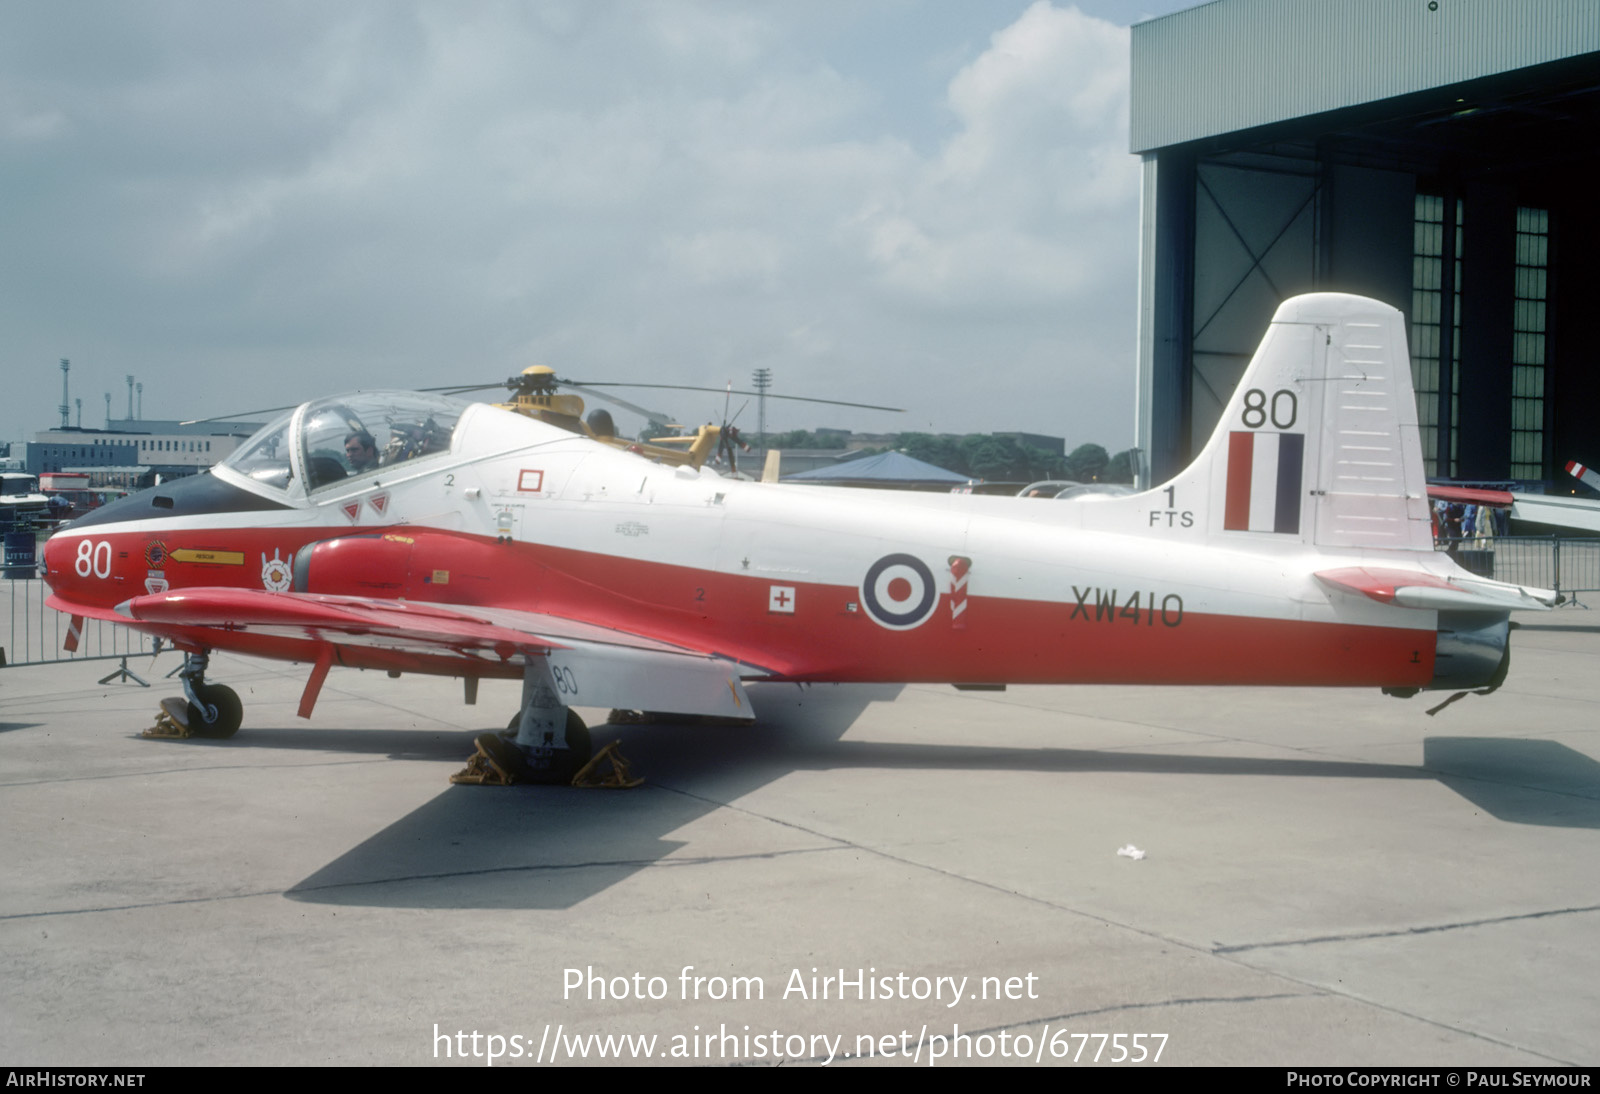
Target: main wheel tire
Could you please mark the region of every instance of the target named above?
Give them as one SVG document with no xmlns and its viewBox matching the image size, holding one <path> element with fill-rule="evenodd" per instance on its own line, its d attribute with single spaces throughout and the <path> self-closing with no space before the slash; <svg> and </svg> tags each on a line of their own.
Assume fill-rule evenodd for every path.
<svg viewBox="0 0 1600 1094">
<path fill-rule="evenodd" d="M 242 701 L 234 690 L 224 685 L 216 684 L 203 684 L 194 688 L 195 695 L 200 701 L 200 706 L 193 702 L 188 703 L 188 727 L 194 735 L 207 738 L 222 739 L 231 738 L 241 726 L 243 713 Z"/>
<path fill-rule="evenodd" d="M 573 768 L 574 772 L 589 761 L 593 754 L 592 739 L 588 728 L 581 718 L 569 707 L 566 728 L 566 738 L 569 751 L 575 761 Z"/>
<path fill-rule="evenodd" d="M 588 727 L 573 709 L 567 708 L 566 737 L 568 749 L 578 761 L 576 765 L 580 767 L 592 757 L 592 740 Z M 505 730 L 514 736 L 520 729 L 522 713 L 518 712 L 512 716 Z"/>
</svg>

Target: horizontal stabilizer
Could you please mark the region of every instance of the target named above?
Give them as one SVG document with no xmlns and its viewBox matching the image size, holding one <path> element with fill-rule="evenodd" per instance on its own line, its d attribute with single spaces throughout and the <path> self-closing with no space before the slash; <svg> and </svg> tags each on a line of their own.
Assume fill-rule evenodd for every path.
<svg viewBox="0 0 1600 1094">
<path fill-rule="evenodd" d="M 1422 571 L 1364 567 L 1351 567 L 1317 572 L 1314 576 L 1326 586 L 1342 591 L 1361 594 L 1381 603 L 1402 607 L 1446 611 L 1546 610 L 1560 601 L 1560 595 L 1550 590 L 1532 590 L 1519 586 L 1483 580 L 1448 579 Z"/>
<path fill-rule="evenodd" d="M 1520 494 L 1516 494 L 1510 517 L 1515 520 L 1567 529 L 1589 535 L 1600 534 L 1600 501 L 1589 498 L 1553 495 Z"/>
</svg>

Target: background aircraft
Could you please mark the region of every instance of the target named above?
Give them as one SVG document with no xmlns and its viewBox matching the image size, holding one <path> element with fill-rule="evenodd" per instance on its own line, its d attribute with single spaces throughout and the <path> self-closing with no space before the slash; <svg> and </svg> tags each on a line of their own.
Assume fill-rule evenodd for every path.
<svg viewBox="0 0 1600 1094">
<path fill-rule="evenodd" d="M 1510 513 L 1513 519 L 1552 528 L 1578 532 L 1588 535 L 1600 533 L 1600 502 L 1592 497 L 1524 494 L 1517 493 Z M 1590 488 L 1600 490 L 1600 474 L 1576 461 L 1569 461 L 1565 470 Z"/>
<path fill-rule="evenodd" d="M 1509 510 L 1510 517 L 1524 526 L 1526 532 L 1539 530 L 1525 528 L 1534 525 L 1554 531 L 1589 534 L 1600 532 L 1600 500 L 1590 497 L 1538 494 L 1435 484 L 1429 487 L 1430 497 L 1439 502 L 1454 502 Z M 1592 489 L 1600 490 L 1600 474 L 1576 461 L 1568 461 L 1566 471 Z"/>
<path fill-rule="evenodd" d="M 1283 303 L 1205 450 L 1174 480 L 1142 494 L 1048 505 L 1017 498 L 790 487 L 725 479 L 706 467 L 671 466 L 496 407 L 417 393 L 369 392 L 315 401 L 279 416 L 215 470 L 110 504 L 55 535 L 44 551 L 52 605 L 71 614 L 123 621 L 185 650 L 183 720 L 200 733 L 231 735 L 243 719 L 238 696 L 205 678 L 209 651 L 221 649 L 311 664 L 299 712 L 307 717 L 333 665 L 463 676 L 469 703 L 482 676 L 523 679 L 514 746 L 489 733 L 479 747 L 513 776 L 562 778 L 589 753 L 588 733 L 568 708 L 583 705 L 752 719 L 746 681 L 865 682 L 1367 685 L 1405 696 L 1426 688 L 1496 688 L 1508 669 L 1508 612 L 1553 605 L 1554 594 L 1476 578 L 1434 549 L 1401 313 L 1363 297 L 1319 293 Z M 348 449 L 374 441 L 376 462 Z"/>
</svg>

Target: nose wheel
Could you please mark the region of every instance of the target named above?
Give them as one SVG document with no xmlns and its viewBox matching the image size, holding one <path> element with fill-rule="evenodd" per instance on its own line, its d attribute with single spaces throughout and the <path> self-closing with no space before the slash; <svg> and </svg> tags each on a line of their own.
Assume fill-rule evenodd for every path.
<svg viewBox="0 0 1600 1094">
<path fill-rule="evenodd" d="M 154 729 L 146 732 L 147 736 L 173 738 L 200 737 L 214 739 L 231 738 L 242 725 L 243 705 L 237 693 L 225 685 L 205 682 L 203 674 L 208 665 L 208 654 L 201 652 L 186 655 L 184 665 L 178 674 L 184 686 L 184 696 L 164 699 L 161 704 L 162 712 Z"/>
<path fill-rule="evenodd" d="M 219 684 L 201 684 L 192 688 L 193 696 L 187 705 L 189 727 L 193 735 L 210 738 L 224 739 L 234 737 L 242 723 L 243 710 L 242 702 L 236 692 L 228 686 Z"/>
</svg>

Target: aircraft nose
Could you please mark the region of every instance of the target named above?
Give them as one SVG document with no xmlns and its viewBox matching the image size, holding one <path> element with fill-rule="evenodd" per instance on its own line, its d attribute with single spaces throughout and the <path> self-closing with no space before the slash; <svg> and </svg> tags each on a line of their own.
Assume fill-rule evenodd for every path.
<svg viewBox="0 0 1600 1094">
<path fill-rule="evenodd" d="M 70 564 L 68 557 L 71 549 L 67 544 L 66 539 L 62 534 L 56 533 L 45 542 L 41 554 L 41 576 L 52 588 L 56 588 L 58 578 L 65 572 Z"/>
</svg>

